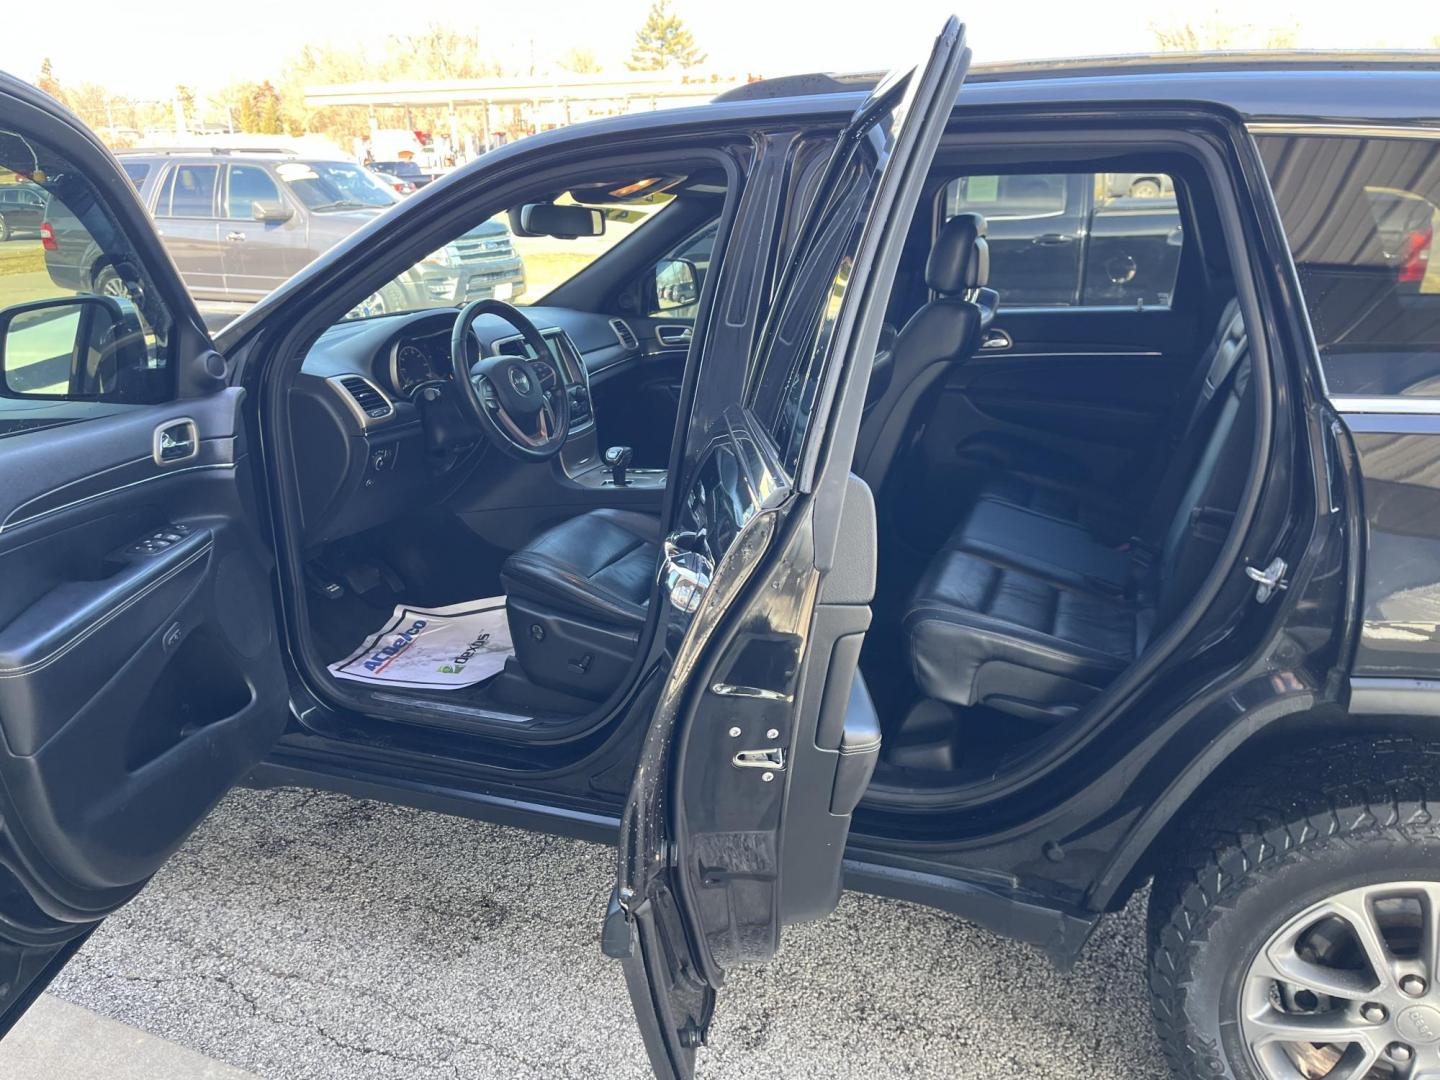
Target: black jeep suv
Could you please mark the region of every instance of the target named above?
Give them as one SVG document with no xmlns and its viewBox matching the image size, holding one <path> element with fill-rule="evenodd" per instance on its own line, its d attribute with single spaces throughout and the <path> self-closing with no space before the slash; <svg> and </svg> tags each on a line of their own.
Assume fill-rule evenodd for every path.
<svg viewBox="0 0 1440 1080">
<path fill-rule="evenodd" d="M 115 268 L 120 288 L 6 293 L 0 316 L 0 937 L 8 1024 L 108 914 L 130 899 L 235 783 L 320 787 L 618 843 L 617 881 L 600 939 L 622 966 L 657 1075 L 691 1076 L 727 970 L 774 955 L 783 925 L 826 916 L 843 886 L 929 903 L 1037 945 L 1068 966 L 1097 922 L 1148 884 L 1154 1017 L 1178 1075 L 1244 1079 L 1436 1076 L 1440 1069 L 1440 275 L 1431 257 L 1440 196 L 1440 65 L 1431 57 L 1190 57 L 976 69 L 954 19 L 919 68 L 886 78 L 809 76 L 749 85 L 705 107 L 615 118 L 544 133 L 493 152 L 364 225 L 212 339 L 122 168 L 72 116 L 24 83 L 4 79 L 0 165 L 65 207 Z M 487 298 L 354 318 L 356 306 L 429 253 L 499 212 L 574 272 L 525 308 Z M 593 259 L 607 221 L 640 222 Z"/>
</svg>

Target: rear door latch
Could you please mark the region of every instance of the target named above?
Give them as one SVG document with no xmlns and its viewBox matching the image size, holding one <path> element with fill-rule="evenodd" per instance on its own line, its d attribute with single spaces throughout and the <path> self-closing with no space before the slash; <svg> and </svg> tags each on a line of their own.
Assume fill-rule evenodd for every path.
<svg viewBox="0 0 1440 1080">
<path fill-rule="evenodd" d="M 1253 566 L 1245 566 L 1245 575 L 1257 584 L 1255 598 L 1257 603 L 1264 604 L 1277 592 L 1286 589 L 1288 585 L 1284 577 L 1288 567 L 1287 563 L 1277 555 L 1263 570 Z"/>
</svg>

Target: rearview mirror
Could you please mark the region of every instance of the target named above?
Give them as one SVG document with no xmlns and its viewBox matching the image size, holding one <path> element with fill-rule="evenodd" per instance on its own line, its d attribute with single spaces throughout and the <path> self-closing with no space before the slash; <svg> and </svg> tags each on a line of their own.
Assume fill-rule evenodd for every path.
<svg viewBox="0 0 1440 1080">
<path fill-rule="evenodd" d="M 293 210 L 281 202 L 272 200 L 254 200 L 252 204 L 251 216 L 255 221 L 267 223 L 280 223 L 290 220 L 293 216 Z"/>
<path fill-rule="evenodd" d="M 602 236 L 605 231 L 605 213 L 599 209 L 577 205 L 562 205 L 548 202 L 521 205 L 509 212 L 512 233 L 524 237 L 546 236 L 562 239 Z"/>
<path fill-rule="evenodd" d="M 694 305 L 699 295 L 700 273 L 698 267 L 692 260 L 680 258 L 663 259 L 656 267 L 655 278 L 657 309 L 663 311 Z"/>
<path fill-rule="evenodd" d="M 146 398 L 147 379 L 154 375 L 143 331 L 133 303 L 114 296 L 82 295 L 20 304 L 0 311 L 0 378 L 5 396 L 22 397 L 134 400 Z"/>
</svg>

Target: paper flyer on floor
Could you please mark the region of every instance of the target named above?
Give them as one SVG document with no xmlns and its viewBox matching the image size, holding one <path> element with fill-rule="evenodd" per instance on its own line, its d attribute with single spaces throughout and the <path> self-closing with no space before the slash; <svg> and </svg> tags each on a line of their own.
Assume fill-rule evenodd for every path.
<svg viewBox="0 0 1440 1080">
<path fill-rule="evenodd" d="M 435 608 L 422 608 L 397 604 L 390 619 L 347 658 L 329 666 L 330 672 L 338 677 L 383 686 L 456 689 L 474 685 L 500 672 L 513 649 L 505 608 L 504 596 Z"/>
</svg>

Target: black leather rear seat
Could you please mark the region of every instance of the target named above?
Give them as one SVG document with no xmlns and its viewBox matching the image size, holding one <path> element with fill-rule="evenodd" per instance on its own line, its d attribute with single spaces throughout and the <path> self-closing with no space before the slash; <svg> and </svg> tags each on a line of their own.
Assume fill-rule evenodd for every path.
<svg viewBox="0 0 1440 1080">
<path fill-rule="evenodd" d="M 1228 305 L 1180 440 L 1173 446 L 1151 505 L 1133 510 L 1137 536 L 1121 543 L 1088 521 L 1097 507 L 1084 490 L 1065 491 L 1052 474 L 997 476 L 931 564 L 915 590 L 904 624 L 916 680 L 928 696 L 959 705 L 984 705 L 1019 716 L 1052 721 L 1073 714 L 1139 656 L 1159 628 L 1167 624 L 1210 569 L 1229 528 L 1249 466 L 1253 420 L 1247 340 L 1236 306 Z"/>
</svg>

